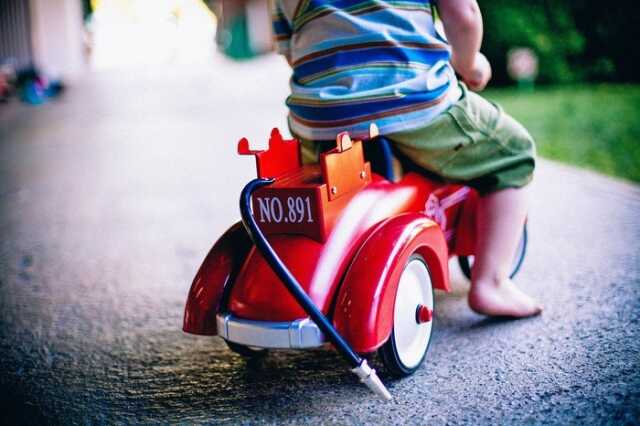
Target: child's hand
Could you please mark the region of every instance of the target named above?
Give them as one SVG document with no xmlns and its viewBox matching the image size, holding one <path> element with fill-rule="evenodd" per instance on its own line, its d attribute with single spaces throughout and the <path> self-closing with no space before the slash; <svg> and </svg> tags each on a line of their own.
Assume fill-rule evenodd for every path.
<svg viewBox="0 0 640 426">
<path fill-rule="evenodd" d="M 472 65 L 469 70 L 458 69 L 455 62 L 452 61 L 454 67 L 460 75 L 471 91 L 480 91 L 485 88 L 492 75 L 491 66 L 486 57 L 481 53 L 477 52 Z"/>
</svg>

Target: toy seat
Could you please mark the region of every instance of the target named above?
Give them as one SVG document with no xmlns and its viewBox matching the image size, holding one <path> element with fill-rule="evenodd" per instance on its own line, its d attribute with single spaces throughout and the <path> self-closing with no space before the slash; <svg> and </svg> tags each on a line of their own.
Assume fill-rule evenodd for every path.
<svg viewBox="0 0 640 426">
<path fill-rule="evenodd" d="M 402 165 L 395 154 L 390 141 L 383 136 L 379 135 L 364 143 L 365 158 L 371 163 L 371 167 L 373 172 L 382 176 L 389 181 L 394 182 L 401 180 L 403 174 Z"/>
<path fill-rule="evenodd" d="M 254 210 L 260 227 L 265 234 L 300 234 L 308 236 L 318 241 L 324 241 L 330 232 L 341 211 L 358 192 L 372 181 L 370 164 L 364 160 L 363 141 L 351 140 L 347 133 L 339 134 L 331 149 L 320 154 L 319 164 L 302 165 L 298 139 L 284 140 L 278 130 L 273 129 L 267 150 L 250 150 L 248 141 L 243 138 L 238 144 L 239 155 L 255 155 L 258 177 L 264 179 L 274 179 L 271 184 L 256 191 L 252 197 Z"/>
<path fill-rule="evenodd" d="M 383 136 L 379 135 L 363 142 L 363 147 L 365 159 L 370 163 L 372 172 L 377 174 L 392 182 L 397 182 L 402 179 L 403 171 L 403 167 L 399 153 L 395 152 L 390 141 Z M 336 141 L 316 141 L 319 155 L 330 151 L 336 147 Z"/>
<path fill-rule="evenodd" d="M 432 181 L 440 183 L 444 183 L 443 179 L 439 176 L 420 166 L 398 150 L 394 148 L 393 143 L 384 136 L 379 135 L 364 143 L 365 159 L 371 163 L 372 172 L 380 175 L 392 182 L 398 182 L 402 180 L 404 175 L 408 173 L 416 173 Z"/>
</svg>

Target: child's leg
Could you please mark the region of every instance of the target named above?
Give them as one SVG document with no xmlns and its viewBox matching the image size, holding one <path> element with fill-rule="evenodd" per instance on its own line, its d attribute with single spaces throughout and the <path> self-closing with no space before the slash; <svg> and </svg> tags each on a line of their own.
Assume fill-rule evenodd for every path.
<svg viewBox="0 0 640 426">
<path fill-rule="evenodd" d="M 525 317 L 539 314 L 543 308 L 539 303 L 516 287 L 509 277 L 513 259 L 522 231 L 527 212 L 527 200 L 528 186 L 519 189 L 511 188 L 494 192 L 480 198 L 478 205 L 478 233 L 475 259 L 472 272 L 472 286 L 469 295 L 469 305 L 476 312 L 487 315 L 500 316 Z"/>
</svg>

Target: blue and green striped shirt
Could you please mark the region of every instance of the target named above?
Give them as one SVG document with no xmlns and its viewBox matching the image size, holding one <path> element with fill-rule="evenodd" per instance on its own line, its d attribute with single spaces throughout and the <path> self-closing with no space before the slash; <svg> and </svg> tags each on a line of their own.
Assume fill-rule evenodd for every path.
<svg viewBox="0 0 640 426">
<path fill-rule="evenodd" d="M 367 137 L 370 123 L 376 123 L 383 134 L 415 129 L 426 125 L 459 98 L 460 94 L 455 75 L 449 62 L 451 49 L 436 29 L 429 0 L 275 0 L 273 27 L 279 52 L 286 56 L 292 65 L 291 94 L 287 100 L 290 126 L 293 133 L 303 138 L 313 140 L 332 140 L 341 131 L 349 131 L 353 137 Z"/>
</svg>

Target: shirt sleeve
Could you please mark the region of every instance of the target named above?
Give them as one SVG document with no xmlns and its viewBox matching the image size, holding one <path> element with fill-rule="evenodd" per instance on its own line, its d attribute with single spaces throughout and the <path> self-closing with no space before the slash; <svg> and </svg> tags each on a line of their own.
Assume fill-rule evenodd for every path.
<svg viewBox="0 0 640 426">
<path fill-rule="evenodd" d="M 277 52 L 290 59 L 291 40 L 292 34 L 291 26 L 278 1 L 274 0 L 272 3 L 272 25 Z"/>
</svg>

